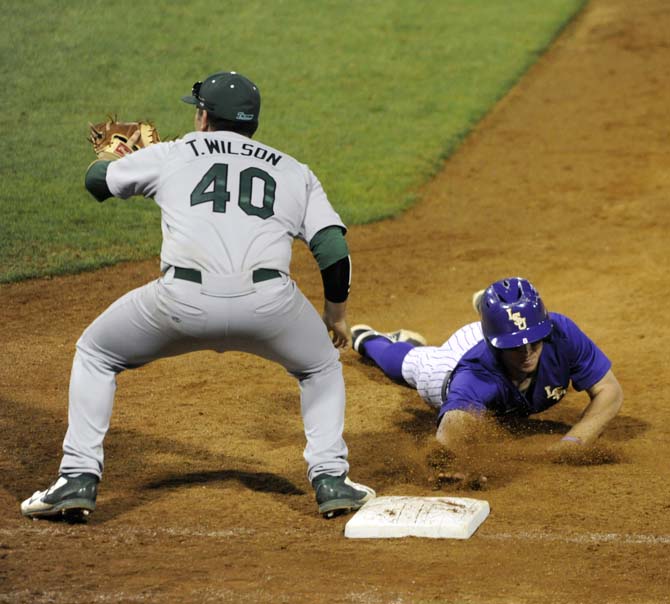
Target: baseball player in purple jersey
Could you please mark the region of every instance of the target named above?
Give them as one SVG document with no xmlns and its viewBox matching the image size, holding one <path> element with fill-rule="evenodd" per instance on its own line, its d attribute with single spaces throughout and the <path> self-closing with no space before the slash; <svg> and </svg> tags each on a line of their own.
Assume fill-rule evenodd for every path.
<svg viewBox="0 0 670 604">
<path fill-rule="evenodd" d="M 419 334 L 405 330 L 381 334 L 365 324 L 352 327 L 353 348 L 362 355 L 371 359 L 390 377 L 416 388 L 426 402 L 438 410 L 437 440 L 448 448 L 458 448 L 466 434 L 471 433 L 478 416 L 527 416 L 547 410 L 563 398 L 570 384 L 578 391 L 586 390 L 590 400 L 580 419 L 551 449 L 555 451 L 592 444 L 620 409 L 623 399 L 622 390 L 611 369 L 611 362 L 592 340 L 587 337 L 572 320 L 561 314 L 547 311 L 536 289 L 525 279 L 517 277 L 497 281 L 473 297 L 473 303 L 481 316 L 481 321 L 464 326 L 439 347 L 425 346 L 425 339 Z"/>
<path fill-rule="evenodd" d="M 376 494 L 371 488 L 349 480 L 348 449 L 343 439 L 345 390 L 338 350 L 349 344 L 350 332 L 346 318 L 346 301 L 349 293 L 350 263 L 343 224 L 312 170 L 289 155 L 252 139 L 258 125 L 260 94 L 253 82 L 234 72 L 218 72 L 195 84 L 183 101 L 195 106 L 194 131 L 177 140 L 155 144 L 114 161 L 95 161 L 86 172 L 86 188 L 100 202 L 111 196 L 126 198 L 136 195 L 153 198 L 161 210 L 163 241 L 161 251 L 161 277 L 131 292 L 116 301 L 85 330 L 78 342 L 70 380 L 68 425 L 58 479 L 44 491 L 37 491 L 20 505 L 23 514 L 33 518 L 87 513 L 95 509 L 97 487 L 103 471 L 103 440 L 109 428 L 118 373 L 162 358 L 200 350 L 249 352 L 280 364 L 299 381 L 306 445 L 303 454 L 320 513 L 327 516 L 359 508 Z M 325 305 L 321 316 L 288 275 L 294 238 L 308 243 L 323 275 Z"/>
</svg>

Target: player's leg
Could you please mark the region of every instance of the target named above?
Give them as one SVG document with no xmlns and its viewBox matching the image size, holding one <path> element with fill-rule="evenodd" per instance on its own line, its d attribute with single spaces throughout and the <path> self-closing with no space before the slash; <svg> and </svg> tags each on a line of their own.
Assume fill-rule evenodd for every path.
<svg viewBox="0 0 670 604">
<path fill-rule="evenodd" d="M 419 334 L 405 330 L 401 330 L 387 334 L 379 332 L 366 325 L 354 325 L 352 329 L 352 345 L 355 351 L 365 357 L 370 359 L 390 378 L 397 381 L 403 381 L 402 367 L 405 357 L 415 346 L 425 345 L 425 339 Z M 415 337 L 406 336 L 411 332 Z"/>
<path fill-rule="evenodd" d="M 142 365 L 158 357 L 178 353 L 178 348 L 172 346 L 181 342 L 182 334 L 170 325 L 164 308 L 160 308 L 156 294 L 157 282 L 153 282 L 128 293 L 114 303 L 89 326 L 78 340 L 72 366 L 69 391 L 68 428 L 63 444 L 63 454 L 58 479 L 46 490 L 37 492 L 21 505 L 22 514 L 33 517 L 53 516 L 65 513 L 88 512 L 94 510 L 98 483 L 102 474 L 104 462 L 103 441 L 109 428 L 115 394 L 117 374 L 126 369 Z M 190 321 L 176 310 L 168 314 L 179 319 L 182 324 Z"/>
<path fill-rule="evenodd" d="M 479 342 L 483 338 L 480 322 L 475 322 L 464 326 L 451 335 L 441 346 L 429 346 L 413 349 L 404 359 L 402 370 L 405 381 L 414 387 L 426 403 L 435 409 L 439 409 L 447 393 L 448 379 L 464 354 Z"/>
<path fill-rule="evenodd" d="M 439 348 L 426 345 L 426 340 L 419 334 L 405 330 L 387 333 L 379 332 L 366 325 L 354 325 L 352 329 L 353 348 L 363 356 L 372 360 L 384 373 L 387 377 L 416 389 L 425 401 L 432 407 L 438 409 L 441 403 L 441 392 L 447 368 L 441 361 L 442 354 Z"/>
<path fill-rule="evenodd" d="M 481 324 L 476 322 L 465 326 L 457 331 L 441 346 L 427 346 L 424 338 L 418 334 L 404 330 L 387 333 L 380 332 L 366 325 L 357 325 L 352 328 L 353 347 L 363 356 L 371 359 L 392 379 L 403 382 L 416 389 L 425 402 L 435 409 L 439 409 L 444 398 L 447 381 L 451 373 L 464 353 L 482 339 Z"/>
<path fill-rule="evenodd" d="M 69 425 L 63 447 L 64 453 L 60 469 L 62 473 L 88 472 L 101 477 L 104 459 L 102 443 L 109 427 L 116 387 L 116 377 L 121 371 L 141 366 L 160 357 L 178 353 L 172 346 L 184 337 L 176 325 L 183 329 L 184 317 L 178 317 L 179 324 L 169 320 L 168 315 L 178 315 L 174 308 L 169 314 L 163 306 L 164 302 L 158 294 L 159 282 L 153 282 L 128 293 L 114 303 L 95 320 L 84 332 L 78 341 L 72 367 L 69 392 Z M 194 309 L 194 320 L 198 321 L 198 311 Z"/>
<path fill-rule="evenodd" d="M 308 466 L 308 477 L 315 490 L 320 512 L 329 515 L 361 507 L 375 493 L 371 488 L 349 481 L 348 451 L 343 435 L 345 412 L 345 386 L 338 352 L 333 345 L 320 315 L 292 281 L 276 281 L 260 285 L 254 298 L 255 308 L 245 301 L 240 309 L 247 314 L 247 318 L 237 315 L 236 328 L 242 330 L 254 328 L 257 333 L 253 339 L 239 335 L 230 339 L 226 345 L 251 352 L 280 364 L 299 380 L 301 409 L 307 443 L 303 453 Z"/>
</svg>

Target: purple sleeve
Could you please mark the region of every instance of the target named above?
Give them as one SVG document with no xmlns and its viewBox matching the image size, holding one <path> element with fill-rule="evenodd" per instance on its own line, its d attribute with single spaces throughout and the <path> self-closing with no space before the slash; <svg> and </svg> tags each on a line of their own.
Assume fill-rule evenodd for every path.
<svg viewBox="0 0 670 604">
<path fill-rule="evenodd" d="M 491 407 L 490 403 L 499 398 L 499 389 L 493 380 L 486 380 L 474 372 L 466 370 L 461 370 L 456 373 L 451 380 L 446 398 L 440 409 L 439 418 L 448 411 L 460 410 L 476 414 L 485 414 Z"/>
<path fill-rule="evenodd" d="M 611 361 L 596 345 L 590 338 L 585 335 L 573 321 L 563 315 L 557 315 L 553 320 L 561 326 L 567 336 L 566 340 L 569 344 L 570 376 L 574 389 L 580 391 L 590 388 L 604 377 L 611 367 Z"/>
</svg>

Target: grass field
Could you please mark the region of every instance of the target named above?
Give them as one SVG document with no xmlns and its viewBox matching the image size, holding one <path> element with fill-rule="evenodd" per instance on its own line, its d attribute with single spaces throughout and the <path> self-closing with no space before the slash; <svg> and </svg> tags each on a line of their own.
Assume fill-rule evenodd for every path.
<svg viewBox="0 0 670 604">
<path fill-rule="evenodd" d="M 417 3 L 406 0 L 376 0 L 365 2 L 291 0 L 213 2 L 198 0 L 185 4 L 164 0 L 151 3 L 45 0 L 28 3 L 8 1 L 0 31 L 0 68 L 5 85 L 1 97 L 2 136 L 0 210 L 0 282 L 77 271 L 158 254 L 160 242 L 159 213 L 153 202 L 137 199 L 96 204 L 83 188 L 83 174 L 93 155 L 85 140 L 88 121 L 98 121 L 111 111 L 125 119 L 148 118 L 156 122 L 163 137 L 175 137 L 192 129 L 192 109 L 178 101 L 195 80 L 220 69 L 235 69 L 253 78 L 264 97 L 258 138 L 308 163 L 320 178 L 346 223 L 364 223 L 395 215 L 413 202 L 417 188 L 433 174 L 471 128 L 526 70 L 585 0 L 431 0 Z"/>
</svg>

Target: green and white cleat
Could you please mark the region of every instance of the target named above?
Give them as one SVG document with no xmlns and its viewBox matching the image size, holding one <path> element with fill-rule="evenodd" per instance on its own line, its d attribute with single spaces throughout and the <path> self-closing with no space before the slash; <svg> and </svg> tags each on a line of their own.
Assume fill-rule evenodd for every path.
<svg viewBox="0 0 670 604">
<path fill-rule="evenodd" d="M 345 473 L 339 476 L 324 474 L 319 475 L 312 480 L 312 485 L 315 491 L 319 512 L 326 518 L 331 518 L 335 516 L 359 509 L 368 501 L 375 498 L 376 494 L 374 490 L 364 485 L 351 481 Z"/>
<path fill-rule="evenodd" d="M 29 498 L 21 503 L 21 513 L 25 516 L 32 518 L 54 518 L 61 516 L 67 519 L 81 519 L 95 510 L 97 493 L 98 477 L 92 474 L 83 473 L 76 476 L 64 474 L 59 476 L 57 480 L 44 491 L 37 491 Z"/>
</svg>

